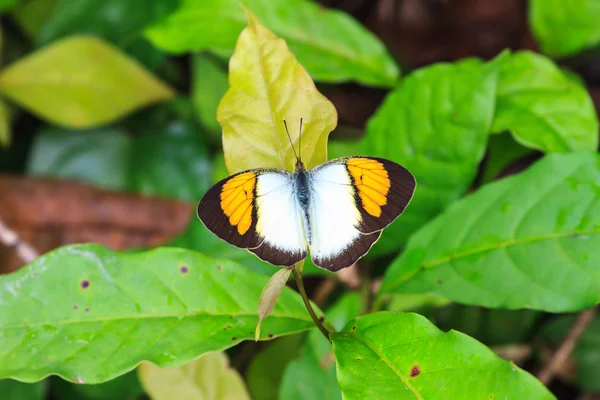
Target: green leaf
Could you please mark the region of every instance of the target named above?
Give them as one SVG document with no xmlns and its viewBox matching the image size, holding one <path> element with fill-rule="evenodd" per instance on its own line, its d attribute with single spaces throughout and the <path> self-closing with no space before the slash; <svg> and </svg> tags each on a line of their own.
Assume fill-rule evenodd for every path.
<svg viewBox="0 0 600 400">
<path fill-rule="evenodd" d="M 393 86 L 399 78 L 399 69 L 380 41 L 370 32 L 350 16 L 342 12 L 326 8 L 309 0 L 246 0 L 242 2 L 271 30 L 286 41 L 292 51 L 315 80 L 329 82 L 339 82 L 351 80 L 374 86 Z M 158 22 L 146 30 L 146 36 L 157 46 L 169 52 L 180 53 L 207 49 L 220 54 L 231 54 L 238 36 L 244 27 L 246 21 L 238 0 L 183 0 L 181 7 L 167 18 Z"/>
<path fill-rule="evenodd" d="M 172 368 L 160 368 L 148 362 L 142 363 L 138 370 L 141 381 L 148 395 L 154 400 L 170 400 L 175 399 L 198 400 L 251 400 L 240 374 L 229 366 L 229 360 L 226 354 L 222 352 L 210 352 L 191 363 Z"/>
<path fill-rule="evenodd" d="M 180 0 L 155 0 L 149 3 L 145 0 L 104 0 L 100 2 L 96 0 L 77 0 L 76 2 L 70 1 L 59 2 L 57 6 L 47 19 L 38 35 L 37 40 L 38 45 L 44 46 L 62 37 L 75 34 L 88 34 L 100 37 L 116 44 L 121 48 L 139 36 L 144 28 L 154 22 L 165 17 L 175 10 L 179 4 Z"/>
<path fill-rule="evenodd" d="M 87 384 L 71 383 L 59 378 L 55 378 L 51 380 L 51 388 L 55 398 L 62 400 L 134 400 L 144 393 L 135 371 L 131 371 L 127 373 L 104 383 L 91 385 Z"/>
<path fill-rule="evenodd" d="M 507 133 L 496 135 L 492 135 L 489 140 L 488 147 L 482 182 L 489 183 L 514 162 L 524 157 L 533 153 L 533 151 L 521 145 L 517 142 Z"/>
<path fill-rule="evenodd" d="M 55 129 L 45 129 L 36 137 L 29 160 L 28 170 L 30 174 L 76 179 L 104 187 L 120 190 L 131 190 L 148 195 L 160 195 L 192 201 L 197 201 L 212 184 L 210 173 L 210 161 L 208 153 L 194 128 L 182 122 L 171 122 L 163 130 L 145 133 L 134 139 L 119 128 L 107 128 L 84 132 Z"/>
<path fill-rule="evenodd" d="M 458 302 L 496 308 L 528 308 L 556 312 L 573 311 L 590 307 L 600 302 L 600 280 L 596 278 L 597 270 L 596 260 L 600 255 L 600 158 L 596 153 L 550 154 L 521 174 L 486 185 L 473 194 L 455 203 L 442 214 L 411 237 L 404 252 L 391 264 L 383 279 L 381 293 L 435 293 Z"/>
<path fill-rule="evenodd" d="M 207 54 L 198 54 L 193 56 L 193 69 L 192 100 L 196 117 L 201 124 L 211 133 L 210 137 L 216 143 L 221 143 L 222 133 L 222 129 L 217 120 L 217 109 L 219 102 L 228 90 L 228 78 L 226 69 L 222 67 L 216 58 Z"/>
<path fill-rule="evenodd" d="M 556 57 L 569 56 L 600 44 L 600 27 L 598 20 L 600 13 L 600 3 L 595 0 L 574 0 L 566 2 L 561 0 L 531 0 L 529 10 L 529 24 L 544 53 Z"/>
<path fill-rule="evenodd" d="M 30 37 L 36 37 L 44 24 L 59 2 L 61 0 L 27 0 L 29 1 L 19 3 L 12 11 L 11 16 L 19 25 L 22 30 Z"/>
<path fill-rule="evenodd" d="M 10 143 L 11 136 L 10 125 L 11 123 L 10 118 L 10 114 L 7 106 L 5 102 L 0 98 L 0 147 L 7 147 Z"/>
<path fill-rule="evenodd" d="M 3 400 L 42 400 L 44 393 L 43 382 L 31 383 L 25 383 L 8 379 L 0 380 L 0 392 Z"/>
<path fill-rule="evenodd" d="M 12 9 L 17 4 L 19 0 L 0 0 L 0 11 L 4 11 Z"/>
<path fill-rule="evenodd" d="M 279 338 L 269 343 L 268 346 L 255 356 L 249 366 L 246 375 L 249 389 L 253 399 L 268 400 L 284 400 L 278 394 L 285 367 L 296 357 L 304 338 L 304 334 L 296 334 Z"/>
<path fill-rule="evenodd" d="M 260 336 L 260 330 L 262 322 L 270 315 L 273 310 L 282 291 L 285 286 L 292 271 L 292 268 L 279 268 L 273 275 L 266 284 L 261 293 L 258 305 L 258 321 L 255 332 L 255 340 L 258 341 Z"/>
<path fill-rule="evenodd" d="M 425 307 L 440 307 L 450 304 L 449 300 L 439 295 L 428 293 L 422 294 L 395 294 L 390 297 L 389 302 L 386 309 L 390 311 L 413 311 Z"/>
<path fill-rule="evenodd" d="M 172 98 L 174 93 L 169 87 L 155 78 L 135 61 L 100 39 L 86 36 L 74 36 L 56 42 L 45 48 L 37 51 L 14 63 L 0 72 L 0 93 L 39 116 L 53 123 L 68 127 L 83 128 L 101 125 L 115 120 L 134 110 L 152 103 L 161 102 Z"/>
<path fill-rule="evenodd" d="M 141 360 L 148 360 L 160 366 L 176 366 L 193 360 L 206 352 L 226 349 L 242 341 L 254 338 L 254 328 L 258 320 L 256 304 L 267 278 L 252 272 L 233 262 L 212 259 L 201 254 L 181 249 L 163 248 L 137 253 L 118 253 L 97 245 L 72 245 L 47 253 L 17 272 L 0 277 L 0 341 L 4 344 L 0 349 L 0 377 L 10 377 L 25 381 L 35 381 L 52 374 L 80 383 L 99 383 L 113 378 L 133 369 Z M 300 297 L 289 289 L 285 289 L 270 317 L 263 324 L 261 340 L 310 329 L 313 325 Z"/>
<path fill-rule="evenodd" d="M 318 331 L 311 331 L 304 346 L 300 357 L 287 365 L 279 391 L 279 400 L 341 400 L 341 393 L 336 378 L 336 370 L 331 345 Z M 361 309 L 361 299 L 357 293 L 345 293 L 326 313 L 327 319 L 336 329 L 340 329 L 350 320 L 358 315 Z"/>
<path fill-rule="evenodd" d="M 217 118 L 223 129 L 223 146 L 226 164 L 230 173 L 256 168 L 274 167 L 293 171 L 296 160 L 282 120 L 287 120 L 293 145 L 298 147 L 300 117 L 304 122 L 302 136 L 302 158 L 308 169 L 326 161 L 327 135 L 334 129 L 337 122 L 337 114 L 333 104 L 320 94 L 304 69 L 296 60 L 283 41 L 269 31 L 248 11 L 248 27 L 240 35 L 235 52 L 230 61 L 229 76 L 230 88 L 219 104 Z"/>
<path fill-rule="evenodd" d="M 518 399 L 554 399 L 553 395 L 531 375 L 497 356 L 489 349 L 474 339 L 455 331 L 444 333 L 438 329 L 425 318 L 417 314 L 382 312 L 359 317 L 348 323 L 342 332 L 332 334 L 333 349 L 338 367 L 338 379 L 345 400 L 364 399 L 375 396 L 379 399 L 437 399 L 442 392 L 444 397 L 458 400 L 514 398 Z"/>
<path fill-rule="evenodd" d="M 585 330 L 577 342 L 571 356 L 575 366 L 576 379 L 579 387 L 587 391 L 596 391 L 600 390 L 600 367 L 598 363 L 600 356 L 600 320 L 596 317 Z M 575 320 L 575 316 L 564 316 L 553 320 L 546 324 L 542 329 L 540 336 L 552 344 L 556 346 L 560 345 Z"/>
<path fill-rule="evenodd" d="M 497 103 L 492 130 L 495 132 L 510 131 L 516 141 L 527 147 L 547 152 L 562 152 L 582 150 L 596 150 L 598 146 L 598 120 L 593 102 L 587 90 L 583 86 L 566 75 L 548 58 L 531 52 L 524 51 L 513 54 L 502 62 L 499 77 L 497 93 Z"/>
<path fill-rule="evenodd" d="M 381 238 L 372 249 L 371 255 L 390 253 L 400 248 L 409 236 L 465 192 L 476 175 L 479 163 L 484 154 L 494 111 L 498 70 L 498 62 L 483 64 L 475 60 L 469 60 L 454 64 L 438 64 L 418 70 L 405 78 L 396 90 L 388 95 L 376 113 L 368 122 L 366 136 L 361 140 L 361 154 L 383 157 L 400 163 L 416 177 L 417 185 L 413 200 L 401 216 L 384 231 Z"/>
</svg>

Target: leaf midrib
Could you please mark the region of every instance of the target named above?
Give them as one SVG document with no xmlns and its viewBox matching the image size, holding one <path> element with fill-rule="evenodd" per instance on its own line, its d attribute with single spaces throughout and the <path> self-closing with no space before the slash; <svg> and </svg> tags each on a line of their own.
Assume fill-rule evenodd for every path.
<svg viewBox="0 0 600 400">
<path fill-rule="evenodd" d="M 541 241 L 579 235 L 595 234 L 600 233 L 600 226 L 597 226 L 589 230 L 578 231 L 578 230 L 554 233 L 538 236 L 527 237 L 519 239 L 510 239 L 466 250 L 462 252 L 458 252 L 454 254 L 425 263 L 420 264 L 418 269 L 387 289 L 386 292 L 390 292 L 394 290 L 399 286 L 414 276 L 423 269 L 430 269 L 450 262 L 459 259 L 478 254 L 522 244 L 533 243 Z"/>
<path fill-rule="evenodd" d="M 359 335 L 354 332 L 341 332 L 336 335 L 345 336 L 357 339 L 365 344 L 372 351 L 378 356 L 381 361 L 385 362 L 388 367 L 399 377 L 404 384 L 415 396 L 419 400 L 424 400 L 418 391 L 411 385 L 406 376 L 401 373 L 390 360 L 368 341 L 363 337 Z"/>
<path fill-rule="evenodd" d="M 69 325 L 112 321 L 145 319 L 149 320 L 153 319 L 174 318 L 183 318 L 200 316 L 221 317 L 253 317 L 258 318 L 258 315 L 254 313 L 218 313 L 196 312 L 189 312 L 175 315 L 171 314 L 147 315 L 136 315 L 109 317 L 111 316 L 94 318 L 56 321 L 51 321 L 36 323 L 28 323 L 8 325 L 3 325 L 0 321 L 0 330 L 28 328 L 50 325 Z M 312 322 L 311 318 L 301 318 L 297 316 L 287 315 L 283 314 L 271 313 L 270 317 L 295 319 L 301 321 Z"/>
</svg>

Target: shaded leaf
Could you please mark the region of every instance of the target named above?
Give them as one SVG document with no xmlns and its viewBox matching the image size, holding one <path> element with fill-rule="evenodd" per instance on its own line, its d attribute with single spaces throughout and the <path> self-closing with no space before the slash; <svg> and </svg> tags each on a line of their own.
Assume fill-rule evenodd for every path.
<svg viewBox="0 0 600 400">
<path fill-rule="evenodd" d="M 531 0 L 529 10 L 529 24 L 532 28 L 534 34 L 544 53 L 557 57 L 573 55 L 586 49 L 600 44 L 600 26 L 597 21 L 600 14 L 600 3 L 594 0 L 577 0 L 565 2 L 560 0 Z"/>
<path fill-rule="evenodd" d="M 172 122 L 162 130 L 148 132 L 135 138 L 128 135 L 120 128 L 107 128 L 84 132 L 55 129 L 44 129 L 36 139 L 29 159 L 28 172 L 34 175 L 53 176 L 80 180 L 109 188 L 121 190 L 131 190 L 148 195 L 160 195 L 192 201 L 197 201 L 211 185 L 210 168 L 210 161 L 207 150 L 194 129 L 190 125 L 180 122 Z"/>
<path fill-rule="evenodd" d="M 497 356 L 489 349 L 474 339 L 455 331 L 445 333 L 439 330 L 424 317 L 417 314 L 380 312 L 357 318 L 347 324 L 343 331 L 332 334 L 333 349 L 338 367 L 338 380 L 346 400 L 371 398 L 374 394 L 380 399 L 437 399 L 442 392 L 445 398 L 459 399 L 490 398 L 498 399 L 503 398 L 554 399 L 553 395 L 531 375 Z"/>
<path fill-rule="evenodd" d="M 36 37 L 45 22 L 60 0 L 29 0 L 24 2 L 20 2 L 14 9 L 11 16 L 19 25 L 24 32 L 31 37 Z"/>
<path fill-rule="evenodd" d="M 550 154 L 521 174 L 486 185 L 473 194 L 455 203 L 442 214 L 411 237 L 404 252 L 391 265 L 384 277 L 380 293 L 435 293 L 458 302 L 496 308 L 528 308 L 556 312 L 572 311 L 590 307 L 600 302 L 600 281 L 597 277 L 597 260 L 600 247 L 600 159 L 596 153 Z"/>
<path fill-rule="evenodd" d="M 0 147 L 6 147 L 10 144 L 11 134 L 10 126 L 11 122 L 10 119 L 10 115 L 8 107 L 4 101 L 0 98 Z"/>
<path fill-rule="evenodd" d="M 216 58 L 206 54 L 198 54 L 193 56 L 193 69 L 192 100 L 196 117 L 201 124 L 211 133 L 210 137 L 216 142 L 220 144 L 222 135 L 222 129 L 217 120 L 217 110 L 219 102 L 228 90 L 228 81 L 227 70 L 218 62 Z"/>
<path fill-rule="evenodd" d="M 141 364 L 138 370 L 139 376 L 145 390 L 152 400 L 168 400 L 177 399 L 200 400 L 250 400 L 249 396 L 244 383 L 238 372 L 229 366 L 228 356 L 222 352 L 209 352 L 191 363 L 171 368 L 160 368 L 151 363 L 145 362 Z"/>
<path fill-rule="evenodd" d="M 547 152 L 559 151 L 596 150 L 598 146 L 598 121 L 593 102 L 585 87 L 564 74 L 552 61 L 541 55 L 525 51 L 520 51 L 506 58 L 501 64 L 497 92 L 497 105 L 492 128 L 494 132 L 510 131 L 516 141 L 527 147 Z"/>
<path fill-rule="evenodd" d="M 326 161 L 327 135 L 334 129 L 337 122 L 337 114 L 334 107 L 317 89 L 305 70 L 296 60 L 283 41 L 264 28 L 252 14 L 248 12 L 248 27 L 241 33 L 229 66 L 229 89 L 219 105 L 217 118 L 223 129 L 223 146 L 226 164 L 230 173 L 253 168 L 273 167 L 292 171 L 296 161 L 282 121 L 287 120 L 293 145 L 298 147 L 300 117 L 304 122 L 302 136 L 302 158 L 308 169 Z"/>
<path fill-rule="evenodd" d="M 176 366 L 188 362 L 209 351 L 222 350 L 254 337 L 254 328 L 258 320 L 256 302 L 267 279 L 233 262 L 213 259 L 184 249 L 162 248 L 138 253 L 118 253 L 97 245 L 76 245 L 64 247 L 41 256 L 26 267 L 14 273 L 0 277 L 0 339 L 4 344 L 0 349 L 0 377 L 11 377 L 26 381 L 36 381 L 52 373 L 79 383 L 99 383 L 113 378 L 133 369 L 141 360 L 148 360 L 160 366 Z M 269 319 L 264 321 L 261 338 L 266 339 L 309 329 L 313 326 L 299 295 L 286 288 Z"/>
<path fill-rule="evenodd" d="M 579 387 L 588 391 L 596 391 L 600 390 L 600 365 L 598 360 L 600 360 L 600 320 L 597 316 L 585 330 L 577 342 L 573 351 L 571 357 L 575 365 L 575 376 Z M 541 331 L 541 337 L 555 346 L 559 346 L 575 320 L 575 316 L 564 316 L 551 321 L 544 326 Z"/>
<path fill-rule="evenodd" d="M 61 400 L 134 400 L 144 393 L 135 371 L 131 371 L 123 375 L 101 384 L 83 384 L 68 382 L 59 378 L 53 378 L 51 381 L 51 386 L 54 397 Z"/>
<path fill-rule="evenodd" d="M 246 377 L 248 383 L 248 387 L 253 399 L 268 400 L 283 400 L 278 394 L 285 367 L 296 357 L 305 336 L 302 334 L 296 334 L 279 338 L 269 343 L 267 347 L 258 353 L 252 360 L 247 370 Z"/>
<path fill-rule="evenodd" d="M 399 70 L 381 42 L 370 32 L 351 17 L 343 12 L 326 8 L 309 0 L 245 0 L 244 4 L 272 31 L 285 40 L 293 52 L 315 80 L 330 82 L 338 82 L 354 80 L 367 85 L 380 86 L 393 86 L 399 78 Z M 157 46 L 167 51 L 181 53 L 206 49 L 222 54 L 231 54 L 238 36 L 244 27 L 246 21 L 238 0 L 183 0 L 181 7 L 168 17 L 158 22 L 146 30 L 147 37 Z"/>
<path fill-rule="evenodd" d="M 6 11 L 12 9 L 17 4 L 19 0 L 0 0 L 0 11 Z"/>
<path fill-rule="evenodd" d="M 492 135 L 489 140 L 488 148 L 482 181 L 486 183 L 490 182 L 495 179 L 498 175 L 514 162 L 528 155 L 533 154 L 532 150 L 518 143 L 507 133 L 496 135 Z"/>
<path fill-rule="evenodd" d="M 386 308 L 389 311 L 394 311 L 398 312 L 405 311 L 413 311 L 425 307 L 432 307 L 436 308 L 445 306 L 449 304 L 451 301 L 439 295 L 428 293 L 422 294 L 395 294 L 390 297 L 389 302 Z"/>
<path fill-rule="evenodd" d="M 413 200 L 401 216 L 383 232 L 382 236 L 371 251 L 371 255 L 388 253 L 400 248 L 409 236 L 464 193 L 476 175 L 479 163 L 485 151 L 494 110 L 498 69 L 498 62 L 483 64 L 475 60 L 469 60 L 454 64 L 438 64 L 418 70 L 405 78 L 396 90 L 387 96 L 383 104 L 368 122 L 366 135 L 362 140 L 360 148 L 362 154 L 387 158 L 404 166 L 416 177 L 417 185 Z"/>
<path fill-rule="evenodd" d="M 292 268 L 279 268 L 273 275 L 266 284 L 261 293 L 258 305 L 258 321 L 255 332 L 255 340 L 258 341 L 260 337 L 260 330 L 262 322 L 271 314 L 283 289 L 286 285 L 288 279 L 292 271 Z"/>
<path fill-rule="evenodd" d="M 134 110 L 152 103 L 164 101 L 173 97 L 173 91 L 146 71 L 135 61 L 100 39 L 86 36 L 75 36 L 58 41 L 43 49 L 39 50 L 12 64 L 0 72 L 0 93 L 34 113 L 51 122 L 68 127 L 81 128 L 96 126 L 113 121 Z"/>
<path fill-rule="evenodd" d="M 319 331 L 312 331 L 307 335 L 307 340 L 302 349 L 301 357 L 289 363 L 285 370 L 279 393 L 278 400 L 330 400 L 341 399 L 341 393 L 336 378 L 336 370 L 331 345 Z M 345 293 L 326 313 L 327 320 L 337 329 L 341 329 L 350 319 L 357 317 L 361 309 L 361 299 L 357 293 Z"/>
<path fill-rule="evenodd" d="M 29 383 L 25 383 L 8 379 L 2 379 L 0 382 L 0 392 L 3 400 L 42 400 L 44 393 L 43 382 Z"/>
</svg>

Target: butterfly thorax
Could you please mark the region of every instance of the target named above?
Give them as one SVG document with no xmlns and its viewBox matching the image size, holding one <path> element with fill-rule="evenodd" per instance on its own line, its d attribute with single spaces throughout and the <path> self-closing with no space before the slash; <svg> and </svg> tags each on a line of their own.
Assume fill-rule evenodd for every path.
<svg viewBox="0 0 600 400">
<path fill-rule="evenodd" d="M 312 234 L 309 219 L 310 211 L 310 176 L 303 164 L 299 159 L 296 164 L 296 168 L 293 177 L 294 184 L 296 187 L 295 193 L 299 204 L 301 208 L 303 222 L 304 228 L 309 245 L 312 240 Z"/>
</svg>

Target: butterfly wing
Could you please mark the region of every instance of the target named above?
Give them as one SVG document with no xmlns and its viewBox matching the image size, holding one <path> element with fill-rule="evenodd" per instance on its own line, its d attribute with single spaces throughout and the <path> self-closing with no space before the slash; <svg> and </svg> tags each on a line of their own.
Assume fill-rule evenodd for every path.
<svg viewBox="0 0 600 400">
<path fill-rule="evenodd" d="M 310 253 L 315 264 L 328 270 L 335 271 L 351 265 L 366 254 L 379 237 L 382 229 L 395 220 L 404 210 L 412 198 L 416 184 L 414 177 L 400 165 L 385 159 L 370 157 L 344 157 L 327 162 L 310 171 L 311 177 L 311 208 L 310 212 L 311 230 Z"/>
<path fill-rule="evenodd" d="M 236 246 L 247 249 L 262 259 L 275 265 L 290 266 L 306 257 L 307 245 L 299 204 L 293 191 L 292 174 L 282 170 L 270 169 L 259 169 L 241 172 L 225 179 L 216 184 L 207 192 L 198 205 L 198 216 L 205 226 L 219 237 Z"/>
</svg>

